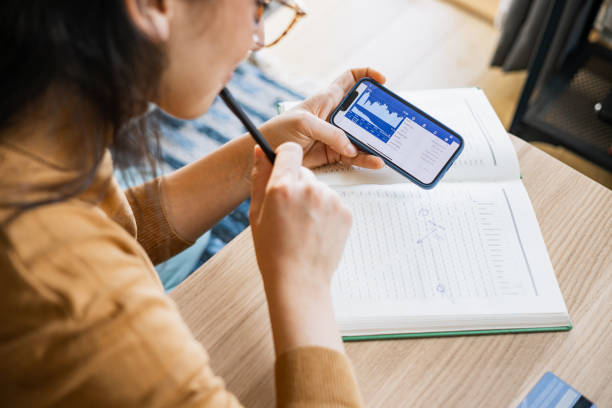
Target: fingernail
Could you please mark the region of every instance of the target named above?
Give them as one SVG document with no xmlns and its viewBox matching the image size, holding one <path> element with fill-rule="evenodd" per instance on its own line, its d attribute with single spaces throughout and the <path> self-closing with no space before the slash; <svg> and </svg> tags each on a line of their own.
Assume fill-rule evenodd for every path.
<svg viewBox="0 0 612 408">
<path fill-rule="evenodd" d="M 347 156 L 354 156 L 357 154 L 357 150 L 353 144 L 349 142 L 345 147 L 344 151 Z"/>
<path fill-rule="evenodd" d="M 260 156 L 258 149 L 259 151 L 259 147 L 257 146 L 255 146 L 254 151 L 254 164 L 258 164 L 260 160 Z"/>
</svg>

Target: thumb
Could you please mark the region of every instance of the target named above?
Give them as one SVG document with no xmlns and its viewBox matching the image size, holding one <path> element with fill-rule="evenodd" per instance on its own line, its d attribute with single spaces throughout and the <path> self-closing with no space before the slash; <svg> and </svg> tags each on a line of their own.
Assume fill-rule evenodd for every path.
<svg viewBox="0 0 612 408">
<path fill-rule="evenodd" d="M 271 164 L 266 157 L 262 149 L 257 145 L 255 144 L 253 166 L 251 177 L 251 195 L 250 214 L 251 222 L 258 217 L 265 195 L 266 187 L 273 168 Z"/>
</svg>

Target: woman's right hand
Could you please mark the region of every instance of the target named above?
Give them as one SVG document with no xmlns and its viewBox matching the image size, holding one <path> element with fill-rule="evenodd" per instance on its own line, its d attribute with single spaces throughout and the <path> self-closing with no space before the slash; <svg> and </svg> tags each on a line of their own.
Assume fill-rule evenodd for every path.
<svg viewBox="0 0 612 408">
<path fill-rule="evenodd" d="M 333 273 L 341 257 L 352 221 L 350 210 L 341 202 L 339 196 L 326 185 L 319 181 L 310 170 L 302 166 L 302 148 L 295 143 L 284 143 L 278 147 L 274 167 L 268 160 L 260 148 L 256 146 L 252 179 L 252 189 L 250 213 L 250 220 L 258 262 L 265 285 L 293 285 L 304 289 L 320 287 L 328 288 Z"/>
<path fill-rule="evenodd" d="M 342 255 L 352 221 L 351 211 L 340 201 L 339 195 L 317 179 L 311 171 L 302 166 L 302 147 L 290 142 L 278 146 L 274 167 L 268 160 L 260 148 L 255 147 L 252 180 L 250 219 L 256 254 L 268 299 L 277 352 L 292 346 L 311 344 L 325 346 L 342 350 L 333 314 L 330 292 L 331 279 Z"/>
</svg>

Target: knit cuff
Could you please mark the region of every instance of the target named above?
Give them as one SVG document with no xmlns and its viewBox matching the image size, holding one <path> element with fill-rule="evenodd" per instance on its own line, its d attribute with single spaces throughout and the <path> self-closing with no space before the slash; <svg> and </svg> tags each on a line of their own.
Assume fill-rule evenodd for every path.
<svg viewBox="0 0 612 408">
<path fill-rule="evenodd" d="M 344 354 L 328 348 L 311 346 L 305 346 L 288 350 L 279 355 L 276 361 L 275 370 L 277 403 L 278 407 L 298 406 L 303 407 L 317 406 L 342 407 L 362 407 L 363 403 L 350 362 Z"/>
<path fill-rule="evenodd" d="M 157 264 L 164 261 L 193 244 L 178 235 L 168 220 L 164 206 L 161 189 L 161 178 L 157 178 L 143 184 L 129 189 L 126 193 L 128 200 L 133 211 L 137 226 L 137 240 L 144 248 L 154 264 Z"/>
</svg>

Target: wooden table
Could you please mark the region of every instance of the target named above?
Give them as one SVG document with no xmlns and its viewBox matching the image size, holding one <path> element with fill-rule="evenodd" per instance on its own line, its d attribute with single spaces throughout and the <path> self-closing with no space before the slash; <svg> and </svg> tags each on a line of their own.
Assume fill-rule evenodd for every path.
<svg viewBox="0 0 612 408">
<path fill-rule="evenodd" d="M 534 207 L 574 328 L 567 332 L 393 340 L 344 343 L 354 366 L 367 406 L 386 407 L 450 406 L 455 407 L 516 407 L 546 371 L 552 371 L 601 407 L 612 407 L 612 263 L 611 259 L 612 225 L 612 192 L 537 149 L 513 137 L 520 161 L 523 180 Z M 273 345 L 266 303 L 255 260 L 250 231 L 246 230 L 171 293 L 188 325 L 209 352 L 213 369 L 226 380 L 228 388 L 248 407 L 274 407 Z"/>
</svg>

